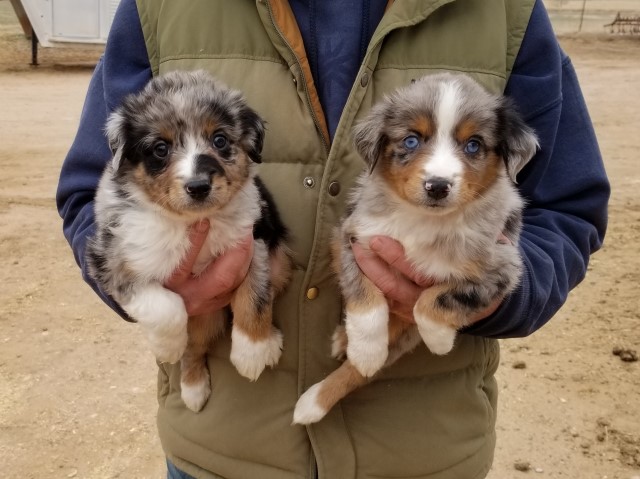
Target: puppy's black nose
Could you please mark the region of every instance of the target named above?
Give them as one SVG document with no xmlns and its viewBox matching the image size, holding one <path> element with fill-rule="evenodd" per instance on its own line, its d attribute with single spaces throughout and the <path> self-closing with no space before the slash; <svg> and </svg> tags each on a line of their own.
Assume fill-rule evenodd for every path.
<svg viewBox="0 0 640 479">
<path fill-rule="evenodd" d="M 426 182 L 425 183 L 425 189 L 429 197 L 435 200 L 439 200 L 445 198 L 450 193 L 451 189 L 451 185 L 446 179 L 440 178 L 433 178 Z"/>
<path fill-rule="evenodd" d="M 202 200 L 207 197 L 211 190 L 211 185 L 209 181 L 204 179 L 197 180 L 193 180 L 185 184 L 184 188 L 190 197 L 196 200 Z"/>
</svg>

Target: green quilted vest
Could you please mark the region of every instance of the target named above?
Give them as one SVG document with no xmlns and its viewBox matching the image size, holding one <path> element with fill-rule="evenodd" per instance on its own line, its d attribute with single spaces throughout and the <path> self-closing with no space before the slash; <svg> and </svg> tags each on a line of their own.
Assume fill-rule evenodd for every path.
<svg viewBox="0 0 640 479">
<path fill-rule="evenodd" d="M 330 336 L 341 318 L 341 298 L 330 268 L 329 243 L 332 230 L 341 218 L 349 187 L 365 165 L 352 148 L 351 127 L 387 92 L 425 74 L 441 71 L 466 72 L 494 92 L 503 92 L 535 0 L 398 0 L 391 4 L 372 38 L 331 146 L 300 35 L 289 6 L 285 0 L 198 0 L 180 1 L 138 0 L 138 9 L 154 76 L 176 69 L 206 69 L 233 88 L 243 91 L 249 102 L 267 121 L 267 132 L 260 172 L 292 233 L 296 267 L 292 283 L 276 304 L 274 320 L 284 334 L 284 352 L 277 368 L 265 371 L 254 384 L 239 375 L 229 361 L 229 338 L 218 343 L 208 362 L 212 377 L 212 396 L 198 415 L 185 408 L 180 398 L 179 366 L 160 365 L 158 428 L 165 453 L 178 467 L 198 478 L 252 479 L 299 479 L 316 477 L 331 479 L 391 478 L 483 478 L 490 468 L 495 444 L 496 385 L 493 375 L 500 359 L 497 341 L 461 335 L 454 351 L 443 357 L 434 357 L 422 346 L 383 372 L 378 380 L 346 397 L 321 422 L 307 428 L 291 425 L 293 409 L 299 394 L 338 366 L 330 357 Z"/>
</svg>

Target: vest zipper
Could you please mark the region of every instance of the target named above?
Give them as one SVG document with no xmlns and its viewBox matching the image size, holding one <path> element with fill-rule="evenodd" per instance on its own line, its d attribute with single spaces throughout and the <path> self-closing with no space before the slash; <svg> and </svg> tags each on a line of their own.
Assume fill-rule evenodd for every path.
<svg viewBox="0 0 640 479">
<path fill-rule="evenodd" d="M 274 19 L 270 0 L 265 0 L 270 20 L 274 28 L 278 35 L 294 55 L 301 74 L 303 79 L 303 86 L 305 93 L 306 102 L 317 130 L 319 132 L 326 156 L 328 156 L 330 147 L 322 133 L 322 129 L 320 123 L 311 103 L 308 87 L 303 68 L 300 64 L 297 56 L 294 50 L 289 43 L 284 35 L 278 27 Z"/>
</svg>

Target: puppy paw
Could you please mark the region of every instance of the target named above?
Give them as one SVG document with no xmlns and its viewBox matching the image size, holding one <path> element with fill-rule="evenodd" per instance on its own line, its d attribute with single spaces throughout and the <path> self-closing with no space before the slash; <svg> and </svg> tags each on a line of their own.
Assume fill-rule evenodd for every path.
<svg viewBox="0 0 640 479">
<path fill-rule="evenodd" d="M 270 336 L 266 339 L 255 341 L 248 336 L 235 326 L 232 330 L 232 342 L 230 358 L 231 361 L 241 375 L 254 382 L 260 375 L 266 366 L 273 367 L 278 363 L 282 352 L 283 341 L 281 332 L 273 328 Z"/>
<path fill-rule="evenodd" d="M 151 285 L 136 293 L 130 302 L 123 306 L 127 313 L 139 323 L 153 353 L 160 362 L 175 363 L 182 357 L 187 344 L 187 324 L 188 316 L 182 298 L 178 295 L 157 285 Z"/>
<path fill-rule="evenodd" d="M 181 397 L 187 407 L 194 412 L 199 412 L 206 403 L 211 393 L 210 379 L 208 374 L 199 381 L 195 383 L 187 384 L 181 381 Z"/>
<path fill-rule="evenodd" d="M 318 397 L 323 383 L 321 382 L 314 385 L 310 388 L 300 397 L 295 406 L 293 418 L 293 424 L 308 425 L 320 421 L 328 412 L 318 403 Z"/>
<path fill-rule="evenodd" d="M 182 357 L 186 348 L 188 340 L 186 320 L 184 326 L 178 325 L 174 328 L 159 331 L 157 330 L 147 331 L 147 341 L 152 352 L 160 363 L 168 363 L 173 364 L 178 362 Z"/>
<path fill-rule="evenodd" d="M 448 353 L 452 350 L 457 333 L 455 329 L 447 325 L 437 322 L 426 317 L 421 317 L 413 313 L 418 326 L 418 330 L 422 338 L 426 345 L 433 354 L 440 355 L 444 355 Z"/>
</svg>

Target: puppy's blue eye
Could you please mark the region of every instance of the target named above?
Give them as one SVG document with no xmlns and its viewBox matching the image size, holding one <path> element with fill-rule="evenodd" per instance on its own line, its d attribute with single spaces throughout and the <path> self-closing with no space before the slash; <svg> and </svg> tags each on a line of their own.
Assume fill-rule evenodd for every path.
<svg viewBox="0 0 640 479">
<path fill-rule="evenodd" d="M 464 148 L 464 152 L 471 155 L 477 154 L 480 150 L 481 149 L 481 145 L 479 141 L 474 139 L 470 139 L 466 144 Z"/>
<path fill-rule="evenodd" d="M 228 139 L 222 134 L 216 134 L 213 138 L 212 142 L 214 147 L 218 149 L 223 149 L 227 146 L 228 142 Z"/>
<path fill-rule="evenodd" d="M 162 159 L 166 158 L 169 152 L 169 146 L 166 142 L 162 141 L 159 141 L 153 145 L 153 153 L 157 158 Z"/>
<path fill-rule="evenodd" d="M 420 142 L 417 136 L 413 135 L 410 135 L 403 140 L 403 145 L 404 143 L 405 148 L 412 150 L 416 149 L 419 146 Z"/>
</svg>

